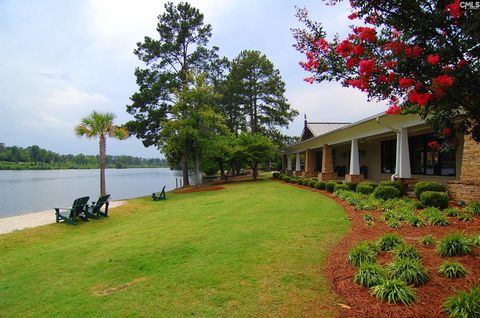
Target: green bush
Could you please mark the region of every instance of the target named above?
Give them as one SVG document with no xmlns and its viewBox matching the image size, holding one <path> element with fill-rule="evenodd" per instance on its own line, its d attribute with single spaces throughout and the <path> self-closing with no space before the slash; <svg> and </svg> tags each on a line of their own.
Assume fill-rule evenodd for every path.
<svg viewBox="0 0 480 318">
<path fill-rule="evenodd" d="M 284 176 L 283 179 L 284 182 L 290 182 L 290 177 L 288 176 Z"/>
<path fill-rule="evenodd" d="M 426 207 L 430 207 L 447 208 L 448 206 L 449 197 L 447 193 L 445 192 L 428 191 L 424 191 L 420 196 L 420 200 L 423 206 Z"/>
<path fill-rule="evenodd" d="M 396 188 L 392 186 L 383 186 L 379 185 L 373 192 L 373 196 L 378 199 L 381 199 L 386 200 L 400 197 L 400 191 Z"/>
<path fill-rule="evenodd" d="M 348 262 L 353 265 L 357 267 L 364 263 L 374 263 L 377 255 L 377 251 L 375 247 L 370 242 L 364 241 L 353 247 L 349 250 L 348 258 Z"/>
<path fill-rule="evenodd" d="M 429 224 L 434 225 L 441 226 L 445 226 L 449 224 L 448 220 L 446 218 L 442 212 L 436 207 L 429 207 L 424 209 L 421 213 L 422 216 L 426 219 Z"/>
<path fill-rule="evenodd" d="M 279 178 L 281 174 L 280 172 L 275 171 L 273 172 L 272 173 L 272 178 L 275 179 L 279 179 Z"/>
<path fill-rule="evenodd" d="M 387 267 L 392 278 L 401 280 L 410 286 L 411 284 L 420 285 L 426 283 L 428 280 L 428 275 L 426 270 L 419 260 L 407 258 L 405 259 L 397 259 Z"/>
<path fill-rule="evenodd" d="M 390 251 L 394 249 L 397 245 L 402 244 L 403 244 L 403 240 L 396 234 L 392 233 L 388 234 L 386 234 L 379 239 L 377 243 L 378 248 L 382 251 Z"/>
<path fill-rule="evenodd" d="M 407 223 L 412 226 L 415 227 L 421 227 L 425 225 L 425 224 L 424 220 L 420 217 L 414 214 L 412 214 L 406 218 Z"/>
<path fill-rule="evenodd" d="M 379 284 L 382 280 L 386 278 L 385 271 L 379 264 L 362 263 L 354 277 L 354 281 L 355 283 L 368 288 Z"/>
<path fill-rule="evenodd" d="M 308 187 L 309 186 L 313 188 L 314 188 L 316 183 L 317 183 L 317 180 L 313 179 L 309 179 Z"/>
<path fill-rule="evenodd" d="M 471 252 L 470 241 L 466 236 L 456 233 L 445 236 L 438 244 L 437 247 L 437 253 L 441 256 L 460 256 L 469 254 Z"/>
<path fill-rule="evenodd" d="M 446 186 L 442 184 L 434 182 L 424 181 L 422 181 L 417 183 L 414 187 L 414 191 L 417 198 L 418 199 L 420 199 L 421 194 L 426 191 L 446 192 L 447 190 Z"/>
<path fill-rule="evenodd" d="M 402 304 L 408 306 L 414 302 L 416 298 L 413 289 L 401 280 L 397 279 L 385 279 L 379 284 L 371 288 L 372 295 L 381 300 L 390 303 Z"/>
<path fill-rule="evenodd" d="M 352 182 L 347 182 L 345 183 L 349 188 L 349 190 L 355 192 L 358 185 L 358 183 Z"/>
<path fill-rule="evenodd" d="M 354 193 L 361 196 L 361 198 L 356 201 L 355 205 L 355 209 L 358 210 L 373 210 L 378 208 L 381 206 L 381 202 L 377 199 L 371 196 L 368 196 L 357 193 Z"/>
<path fill-rule="evenodd" d="M 364 220 L 367 221 L 374 221 L 374 217 L 370 214 L 365 214 L 363 217 Z"/>
<path fill-rule="evenodd" d="M 460 210 L 458 208 L 454 207 L 449 207 L 445 209 L 443 211 L 446 216 L 453 217 L 457 217 L 460 212 Z"/>
<path fill-rule="evenodd" d="M 392 218 L 387 221 L 387 225 L 392 228 L 400 228 L 401 226 L 401 225 L 400 221 L 394 218 Z"/>
<path fill-rule="evenodd" d="M 466 276 L 469 273 L 461 263 L 455 262 L 445 261 L 439 268 L 438 272 L 448 278 L 457 278 Z"/>
<path fill-rule="evenodd" d="M 298 178 L 297 180 L 297 184 L 302 185 L 303 185 L 303 183 L 304 179 L 302 178 Z"/>
<path fill-rule="evenodd" d="M 420 238 L 420 243 L 427 246 L 432 245 L 435 243 L 435 237 L 434 239 L 433 235 L 427 235 Z"/>
<path fill-rule="evenodd" d="M 405 194 L 407 189 L 407 185 L 398 181 L 380 181 L 379 184 L 379 186 L 392 186 L 398 189 L 399 190 L 401 195 Z"/>
<path fill-rule="evenodd" d="M 476 235 L 470 238 L 470 243 L 475 246 L 480 246 L 480 235 Z"/>
<path fill-rule="evenodd" d="M 444 309 L 448 313 L 449 317 L 457 318 L 461 318 L 480 317 L 480 287 L 473 287 L 469 293 L 463 291 L 456 294 L 448 298 L 443 305 Z"/>
<path fill-rule="evenodd" d="M 418 251 L 416 250 L 414 246 L 406 244 L 398 244 L 393 248 L 393 253 L 396 259 L 414 259 L 418 260 L 420 259 L 420 255 Z"/>
<path fill-rule="evenodd" d="M 333 193 L 335 188 L 335 187 L 338 183 L 333 181 L 329 181 L 327 182 L 325 187 L 328 192 Z"/>
<path fill-rule="evenodd" d="M 468 222 L 466 221 L 471 221 L 473 218 L 473 213 L 469 212 L 464 210 L 465 211 L 460 212 L 457 217 L 459 221 Z"/>
<path fill-rule="evenodd" d="M 367 184 L 359 183 L 356 188 L 356 192 L 367 195 L 373 192 L 374 190 L 375 189 L 371 186 Z"/>
<path fill-rule="evenodd" d="M 290 183 L 298 183 L 298 178 L 293 176 L 290 178 Z"/>
<path fill-rule="evenodd" d="M 466 206 L 464 210 L 468 212 L 470 212 L 474 214 L 475 215 L 480 215 L 480 201 L 472 201 Z"/>
<path fill-rule="evenodd" d="M 320 182 L 316 182 L 315 185 L 315 189 L 321 190 L 325 190 L 325 186 L 326 186 L 325 182 L 319 181 Z"/>
<path fill-rule="evenodd" d="M 343 184 L 338 184 L 334 186 L 334 192 L 341 191 L 350 191 L 349 187 L 347 186 L 349 185 Z"/>
</svg>

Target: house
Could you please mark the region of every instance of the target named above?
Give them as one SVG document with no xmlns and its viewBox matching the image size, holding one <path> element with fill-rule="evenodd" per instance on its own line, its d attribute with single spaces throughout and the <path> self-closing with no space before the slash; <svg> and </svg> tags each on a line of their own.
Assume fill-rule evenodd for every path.
<svg viewBox="0 0 480 318">
<path fill-rule="evenodd" d="M 320 180 L 343 179 L 348 182 L 358 182 L 366 179 L 378 181 L 396 179 L 410 184 L 420 181 L 433 181 L 447 184 L 452 199 L 465 201 L 480 200 L 480 145 L 467 136 L 457 133 L 459 143 L 455 150 L 444 152 L 434 152 L 427 144 L 435 139 L 432 129 L 416 114 L 400 115 L 390 115 L 381 113 L 353 123 L 309 123 L 306 119 L 300 142 L 291 146 L 284 150 L 282 163 L 284 172 L 308 178 L 316 177 Z"/>
</svg>

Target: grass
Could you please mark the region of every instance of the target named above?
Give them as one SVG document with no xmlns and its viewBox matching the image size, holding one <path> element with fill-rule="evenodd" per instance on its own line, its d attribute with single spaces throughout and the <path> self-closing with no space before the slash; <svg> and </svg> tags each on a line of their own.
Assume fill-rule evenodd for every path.
<svg viewBox="0 0 480 318">
<path fill-rule="evenodd" d="M 328 283 L 322 273 L 327 254 L 350 227 L 342 208 L 333 201 L 318 194 L 267 180 L 226 185 L 225 190 L 184 194 L 167 193 L 167 201 L 153 201 L 147 197 L 129 200 L 127 205 L 112 210 L 110 218 L 95 220 L 75 226 L 60 224 L 50 225 L 0 236 L 0 305 L 2 317 L 105 317 L 105 312 L 110 317 L 179 317 L 190 316 L 213 317 L 315 316 L 330 317 L 337 299 L 330 291 Z"/>
</svg>

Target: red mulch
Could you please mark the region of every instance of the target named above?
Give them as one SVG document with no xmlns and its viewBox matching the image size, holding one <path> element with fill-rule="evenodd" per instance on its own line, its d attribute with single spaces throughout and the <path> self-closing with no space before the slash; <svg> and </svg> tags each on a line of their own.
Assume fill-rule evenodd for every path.
<svg viewBox="0 0 480 318">
<path fill-rule="evenodd" d="M 193 186 L 189 186 L 191 187 L 181 188 L 174 190 L 175 193 L 188 193 L 197 192 L 214 191 L 221 190 L 225 188 L 221 186 L 201 186 L 197 187 Z"/>
<path fill-rule="evenodd" d="M 400 318 L 415 317 L 448 317 L 442 306 L 446 299 L 460 290 L 467 290 L 476 285 L 480 285 L 480 248 L 475 247 L 471 255 L 456 257 L 439 257 L 435 251 L 435 245 L 425 247 L 417 240 L 421 237 L 431 233 L 437 240 L 452 232 L 463 232 L 467 234 L 480 234 L 480 218 L 475 216 L 471 222 L 462 222 L 453 217 L 448 217 L 450 225 L 445 227 L 428 225 L 418 228 L 402 223 L 401 228 L 393 229 L 380 220 L 382 213 L 378 211 L 357 211 L 351 206 L 327 192 L 297 185 L 298 186 L 321 194 L 331 198 L 344 208 L 346 214 L 351 223 L 351 228 L 346 235 L 332 251 L 328 258 L 325 268 L 325 274 L 330 283 L 332 290 L 341 297 L 350 310 L 338 303 L 337 317 L 396 317 Z M 396 233 L 409 243 L 415 246 L 422 256 L 422 262 L 428 272 L 430 280 L 425 284 L 415 287 L 417 301 L 409 307 L 401 305 L 390 304 L 378 300 L 370 294 L 368 289 L 354 283 L 353 278 L 357 270 L 347 262 L 348 250 L 362 240 L 375 240 L 389 232 Z M 438 273 L 438 268 L 445 260 L 461 262 L 471 274 L 463 278 L 453 279 L 446 278 Z M 392 260 L 391 254 L 385 252 L 381 252 L 378 259 L 380 263 L 386 264 Z M 375 217 L 374 226 L 368 227 L 363 219 L 363 215 L 368 213 Z"/>
</svg>

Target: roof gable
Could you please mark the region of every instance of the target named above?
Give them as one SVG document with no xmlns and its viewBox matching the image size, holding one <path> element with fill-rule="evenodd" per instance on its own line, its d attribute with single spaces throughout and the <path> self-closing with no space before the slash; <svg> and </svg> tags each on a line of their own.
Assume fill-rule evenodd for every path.
<svg viewBox="0 0 480 318">
<path fill-rule="evenodd" d="M 329 132 L 340 128 L 345 126 L 349 124 L 350 123 L 338 123 L 316 122 L 312 122 L 310 123 L 306 123 L 306 124 L 302 133 L 301 140 L 301 141 L 305 140 L 322 135 Z"/>
</svg>

